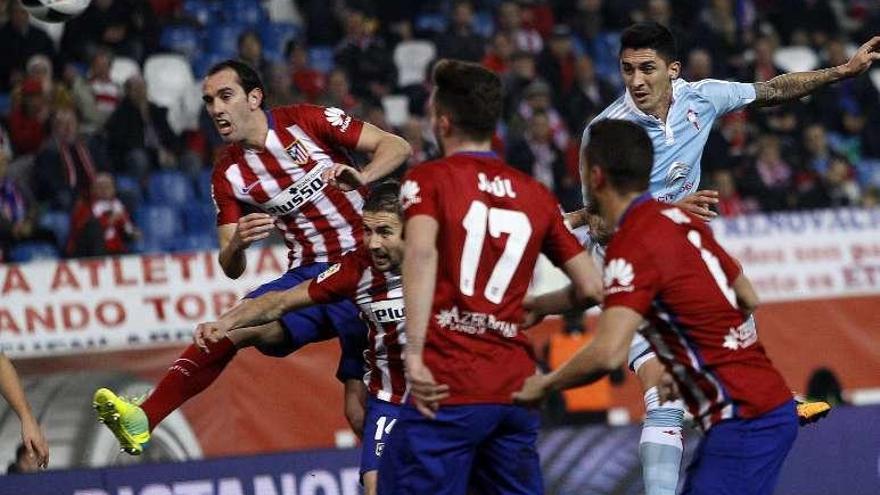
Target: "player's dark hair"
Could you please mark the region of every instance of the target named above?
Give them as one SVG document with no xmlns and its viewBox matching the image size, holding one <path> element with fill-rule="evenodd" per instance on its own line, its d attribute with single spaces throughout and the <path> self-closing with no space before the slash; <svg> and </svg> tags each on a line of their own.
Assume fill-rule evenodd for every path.
<svg viewBox="0 0 880 495">
<path fill-rule="evenodd" d="M 228 69 L 233 70 L 237 75 L 240 84 L 247 96 L 253 89 L 258 89 L 263 93 L 264 97 L 261 103 L 261 108 L 265 108 L 265 95 L 266 93 L 264 85 L 257 71 L 248 64 L 242 61 L 233 59 L 227 59 L 212 66 L 208 71 L 207 75 L 211 76 L 223 70 Z"/>
<path fill-rule="evenodd" d="M 477 64 L 448 59 L 442 59 L 434 66 L 432 79 L 435 87 L 434 102 L 438 113 L 445 114 L 456 128 L 470 138 L 479 141 L 491 140 L 501 114 L 502 104 L 502 86 L 499 77 L 494 73 Z"/>
<path fill-rule="evenodd" d="M 595 123 L 590 127 L 589 140 L 585 153 L 588 166 L 601 168 L 606 174 L 610 183 L 621 194 L 648 190 L 653 160 L 653 145 L 645 130 L 635 123 L 623 120 L 606 119 Z"/>
<path fill-rule="evenodd" d="M 656 51 L 659 56 L 669 63 L 677 60 L 677 48 L 675 39 L 671 31 L 666 27 L 656 22 L 640 22 L 632 25 L 625 29 L 621 35 L 620 54 L 626 49 L 652 49 Z"/>
<path fill-rule="evenodd" d="M 399 197 L 400 195 L 400 183 L 394 180 L 386 180 L 373 186 L 363 206 L 363 212 L 383 212 L 395 214 L 402 218 L 402 211 Z"/>
</svg>

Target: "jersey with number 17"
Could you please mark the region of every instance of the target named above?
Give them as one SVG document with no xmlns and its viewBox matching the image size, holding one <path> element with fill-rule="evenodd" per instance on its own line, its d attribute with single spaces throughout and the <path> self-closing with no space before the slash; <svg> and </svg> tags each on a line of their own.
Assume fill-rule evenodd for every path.
<svg viewBox="0 0 880 495">
<path fill-rule="evenodd" d="M 522 302 L 529 285 L 538 256 L 542 252 L 559 267 L 584 250 L 565 226 L 556 198 L 541 184 L 503 162 L 492 153 L 463 152 L 414 167 L 405 176 L 401 189 L 401 200 L 406 220 L 424 214 L 435 219 L 440 227 L 437 238 L 438 262 L 436 284 L 424 352 L 424 360 L 437 382 L 450 385 L 450 398 L 443 404 L 511 403 L 511 396 L 536 369 L 531 343 L 520 327 L 523 316 Z"/>
</svg>

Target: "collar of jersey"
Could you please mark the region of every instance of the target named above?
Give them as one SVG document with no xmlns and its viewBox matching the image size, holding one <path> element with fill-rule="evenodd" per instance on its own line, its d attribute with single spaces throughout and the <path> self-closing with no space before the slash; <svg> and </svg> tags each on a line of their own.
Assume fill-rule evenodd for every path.
<svg viewBox="0 0 880 495">
<path fill-rule="evenodd" d="M 618 228 L 622 225 L 624 221 L 633 209 L 642 204 L 654 198 L 653 197 L 650 192 L 646 192 L 641 195 L 633 199 L 619 219 L 617 224 Z"/>
<path fill-rule="evenodd" d="M 497 152 L 489 150 L 491 151 L 460 151 L 452 154 L 455 155 L 463 155 L 475 157 L 480 158 L 489 158 L 498 159 Z"/>
<path fill-rule="evenodd" d="M 267 120 L 268 130 L 271 131 L 275 129 L 275 120 L 273 115 L 270 110 L 262 110 L 266 116 Z M 242 147 L 245 153 L 249 153 L 258 154 L 263 152 L 261 151 L 254 150 Z M 264 147 L 266 146 L 264 142 Z"/>
<path fill-rule="evenodd" d="M 639 109 L 635 104 L 627 88 L 625 91 L 624 102 L 628 109 L 638 117 L 649 121 L 662 124 L 659 118 L 647 114 Z M 673 105 L 674 105 L 681 90 L 687 83 L 684 79 L 678 78 L 673 81 L 672 90 L 672 101 L 670 105 L 670 114 Z"/>
</svg>

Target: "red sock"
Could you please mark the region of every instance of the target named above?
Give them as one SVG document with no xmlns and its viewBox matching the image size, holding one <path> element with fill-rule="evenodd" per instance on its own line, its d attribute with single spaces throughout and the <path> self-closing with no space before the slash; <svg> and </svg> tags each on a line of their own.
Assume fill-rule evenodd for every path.
<svg viewBox="0 0 880 495">
<path fill-rule="evenodd" d="M 148 419 L 150 432 L 167 416 L 190 398 L 196 395 L 209 386 L 220 374 L 236 353 L 237 349 L 229 338 L 225 338 L 215 343 L 209 343 L 208 347 L 210 352 L 206 353 L 194 345 L 190 345 L 170 367 L 153 392 L 141 405 Z"/>
</svg>

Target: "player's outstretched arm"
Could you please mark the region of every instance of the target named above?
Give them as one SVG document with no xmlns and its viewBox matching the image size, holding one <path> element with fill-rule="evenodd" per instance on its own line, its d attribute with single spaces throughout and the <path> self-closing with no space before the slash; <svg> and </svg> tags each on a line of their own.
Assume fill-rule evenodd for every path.
<svg viewBox="0 0 880 495">
<path fill-rule="evenodd" d="M 604 310 L 599 319 L 597 335 L 593 341 L 580 350 L 558 369 L 546 375 L 536 375 L 528 379 L 520 391 L 514 394 L 513 400 L 523 403 L 533 403 L 541 401 L 550 390 L 563 390 L 591 383 L 618 368 L 625 362 L 630 343 L 637 329 L 643 320 L 642 315 L 631 309 L 620 305 Z"/>
<path fill-rule="evenodd" d="M 579 228 L 588 224 L 588 214 L 586 208 L 581 209 L 573 212 L 564 213 L 563 216 L 565 223 L 568 228 L 573 230 Z"/>
<path fill-rule="evenodd" d="M 860 47 L 850 60 L 839 66 L 814 71 L 791 73 L 778 76 L 766 82 L 754 83 L 756 94 L 755 105 L 762 106 L 772 106 L 803 97 L 822 87 L 840 80 L 857 76 L 868 70 L 875 61 L 880 60 L 880 36 L 875 36 Z"/>
<path fill-rule="evenodd" d="M 759 298 L 750 281 L 744 274 L 740 274 L 735 280 L 733 284 L 733 288 L 736 295 L 738 305 L 741 311 L 746 314 L 753 314 L 759 303 Z"/>
<path fill-rule="evenodd" d="M 49 452 L 47 443 L 37 421 L 34 417 L 19 380 L 17 372 L 11 362 L 5 354 L 0 353 L 0 393 L 19 417 L 21 424 L 21 439 L 29 455 L 36 457 L 39 466 L 44 468 L 48 465 Z"/>
<path fill-rule="evenodd" d="M 376 181 L 388 175 L 408 160 L 412 153 L 412 149 L 408 142 L 399 136 L 382 130 L 372 124 L 364 123 L 358 142 L 355 149 L 360 152 L 369 153 L 373 156 L 371 160 L 361 171 L 346 164 L 337 164 L 325 174 L 325 180 L 331 185 L 346 191 L 353 190 Z"/>
<path fill-rule="evenodd" d="M 225 224 L 218 226 L 218 238 L 220 249 L 218 261 L 227 277 L 234 279 L 238 278 L 244 271 L 246 267 L 245 251 L 252 243 L 268 237 L 274 227 L 274 220 L 270 215 L 263 213 L 251 213 L 240 218 L 237 223 Z"/>
<path fill-rule="evenodd" d="M 601 303 L 602 297 L 602 286 L 601 277 L 589 254 L 585 250 L 564 264 L 563 270 L 570 279 L 572 283 L 562 289 L 539 295 L 524 302 L 524 308 L 531 313 L 535 323 L 545 316 L 553 314 L 560 314 L 573 309 L 587 309 Z M 527 317 L 527 323 L 531 319 Z"/>
</svg>

